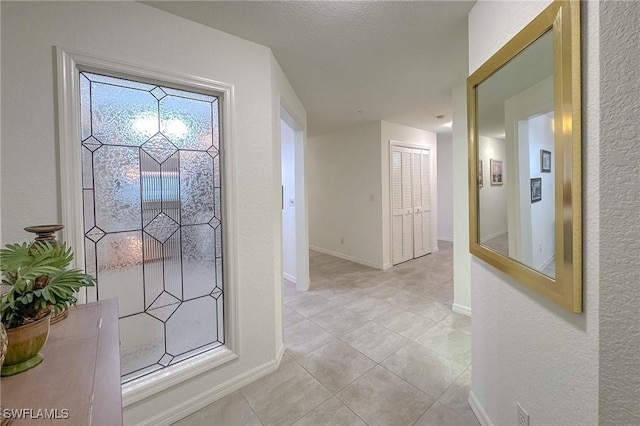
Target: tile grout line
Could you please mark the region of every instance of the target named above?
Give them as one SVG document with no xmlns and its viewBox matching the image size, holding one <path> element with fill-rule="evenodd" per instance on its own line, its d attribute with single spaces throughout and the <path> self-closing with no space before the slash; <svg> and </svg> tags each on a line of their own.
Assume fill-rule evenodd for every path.
<svg viewBox="0 0 640 426">
<path fill-rule="evenodd" d="M 256 417 L 261 424 L 262 425 L 264 426 L 264 424 L 262 420 L 258 414 L 251 405 L 242 391 L 242 387 L 240 390 L 239 388 L 240 394 L 245 402 L 249 407 Z"/>
</svg>

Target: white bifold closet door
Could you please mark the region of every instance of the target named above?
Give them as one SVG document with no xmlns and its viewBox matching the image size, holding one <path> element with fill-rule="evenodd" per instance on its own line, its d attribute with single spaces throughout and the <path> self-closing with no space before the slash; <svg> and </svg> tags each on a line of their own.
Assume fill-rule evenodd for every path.
<svg viewBox="0 0 640 426">
<path fill-rule="evenodd" d="M 431 253 L 430 212 L 430 186 L 429 182 L 430 164 L 430 156 L 428 150 L 394 147 L 392 149 L 392 185 L 393 221 L 392 225 L 393 241 L 393 265 L 418 257 Z"/>
<path fill-rule="evenodd" d="M 414 257 L 419 257 L 427 254 L 431 252 L 430 214 L 431 214 L 430 203 L 429 165 L 430 157 L 428 150 L 413 150 L 412 157 L 413 223 L 413 233 Z"/>
</svg>

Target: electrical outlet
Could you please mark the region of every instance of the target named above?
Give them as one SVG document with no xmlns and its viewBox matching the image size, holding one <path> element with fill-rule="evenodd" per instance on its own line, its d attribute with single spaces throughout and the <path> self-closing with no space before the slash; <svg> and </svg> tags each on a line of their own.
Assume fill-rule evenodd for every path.
<svg viewBox="0 0 640 426">
<path fill-rule="evenodd" d="M 517 413 L 518 417 L 517 418 L 517 426 L 530 426 L 530 420 L 529 415 L 524 409 L 521 405 L 520 403 L 517 403 L 518 412 Z"/>
<path fill-rule="evenodd" d="M 340 240 L 340 244 L 343 245 L 344 245 L 345 239 L 342 237 Z"/>
</svg>

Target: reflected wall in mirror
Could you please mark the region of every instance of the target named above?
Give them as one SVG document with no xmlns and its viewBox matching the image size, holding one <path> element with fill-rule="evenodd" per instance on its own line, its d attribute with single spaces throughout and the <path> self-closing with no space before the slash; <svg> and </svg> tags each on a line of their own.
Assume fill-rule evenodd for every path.
<svg viewBox="0 0 640 426">
<path fill-rule="evenodd" d="M 470 252 L 574 312 L 582 312 L 581 244 L 580 83 L 579 1 L 555 1 L 471 76 L 468 80 L 470 179 Z M 484 186 L 477 169 L 483 162 L 490 165 L 490 185 Z"/>
</svg>

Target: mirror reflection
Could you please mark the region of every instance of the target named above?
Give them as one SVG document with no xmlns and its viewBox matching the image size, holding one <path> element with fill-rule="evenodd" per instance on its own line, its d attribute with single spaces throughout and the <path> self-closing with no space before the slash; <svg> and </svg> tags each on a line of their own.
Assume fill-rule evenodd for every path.
<svg viewBox="0 0 640 426">
<path fill-rule="evenodd" d="M 507 64 L 477 86 L 478 183 L 478 221 L 479 243 L 483 246 L 513 259 L 550 277 L 555 277 L 555 195 L 554 149 L 553 35 L 550 30 L 530 45 Z"/>
</svg>

